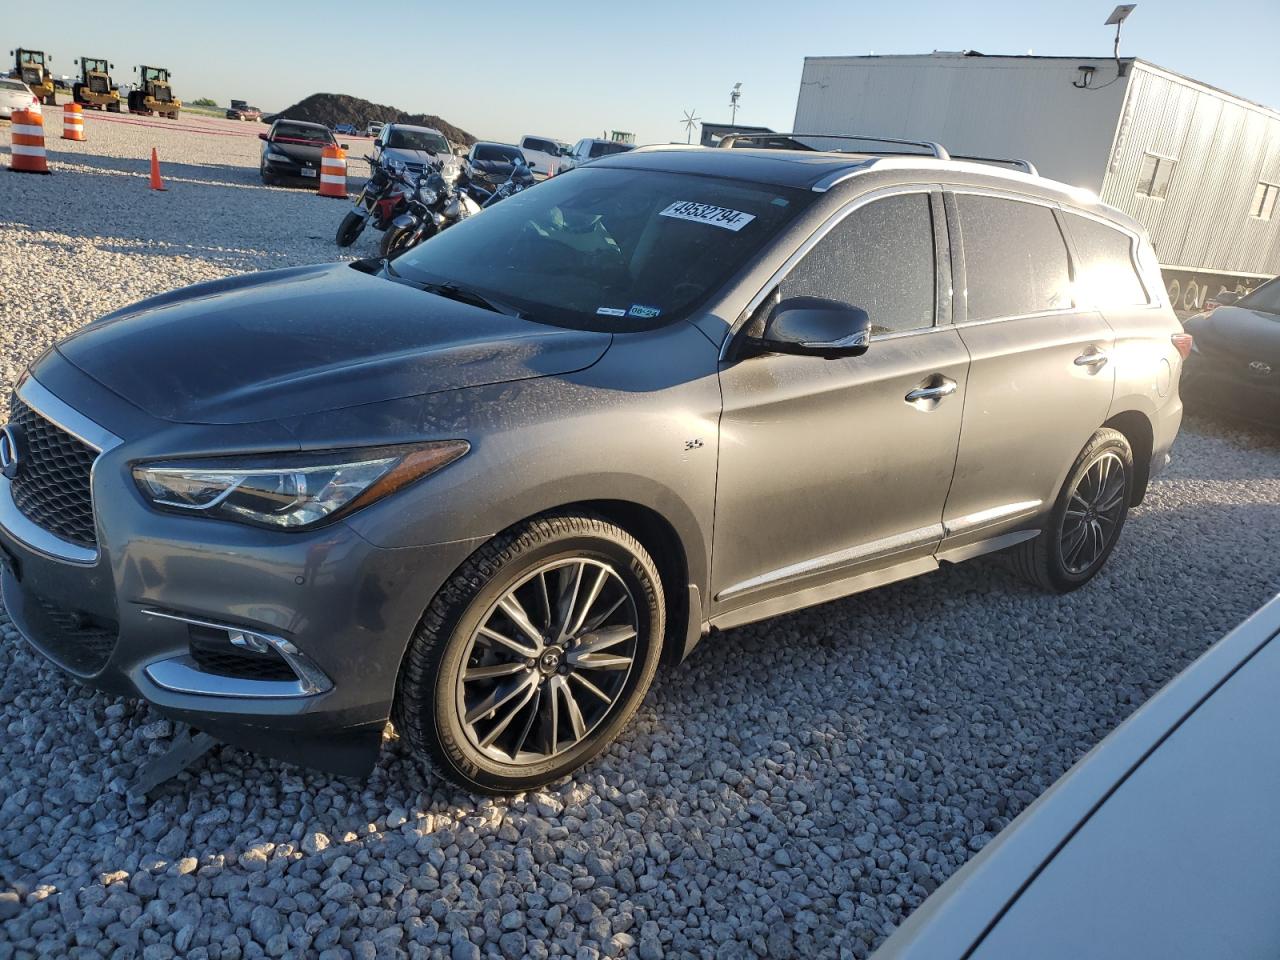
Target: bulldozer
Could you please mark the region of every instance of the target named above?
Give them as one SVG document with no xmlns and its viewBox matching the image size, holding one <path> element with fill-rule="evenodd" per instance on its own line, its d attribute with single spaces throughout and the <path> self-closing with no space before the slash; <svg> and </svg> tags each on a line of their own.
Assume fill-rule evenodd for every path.
<svg viewBox="0 0 1280 960">
<path fill-rule="evenodd" d="M 75 61 L 80 67 L 80 78 L 73 86 L 73 100 L 84 107 L 119 113 L 121 109 L 119 92 L 115 88 L 110 72 L 115 67 L 103 58 L 80 57 Z"/>
<path fill-rule="evenodd" d="M 56 105 L 54 80 L 47 64 L 52 62 L 52 57 L 48 57 L 41 51 L 19 48 L 9 53 L 14 57 L 14 67 L 10 75 L 25 83 L 42 103 L 49 105 Z"/>
<path fill-rule="evenodd" d="M 170 85 L 170 73 L 168 69 L 143 65 L 134 69 L 140 76 L 140 84 L 128 94 L 128 108 L 131 113 L 145 115 L 157 114 L 172 119 L 177 119 L 183 103 L 173 96 Z"/>
</svg>

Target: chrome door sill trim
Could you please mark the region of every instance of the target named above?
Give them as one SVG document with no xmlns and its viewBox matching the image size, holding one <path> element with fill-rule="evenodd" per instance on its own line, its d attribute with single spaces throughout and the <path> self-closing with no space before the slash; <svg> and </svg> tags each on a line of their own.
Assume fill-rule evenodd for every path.
<svg viewBox="0 0 1280 960">
<path fill-rule="evenodd" d="M 98 550 L 62 538 L 29 519 L 18 507 L 12 496 L 11 481 L 0 475 L 0 527 L 13 538 L 36 553 L 51 559 L 83 565 L 95 564 L 99 555 Z"/>
<path fill-rule="evenodd" d="M 946 536 L 952 536 L 996 522 L 1008 520 L 1035 512 L 1043 504 L 1042 500 L 1034 500 L 1006 504 L 973 513 L 944 522 Z"/>
<path fill-rule="evenodd" d="M 723 601 L 760 588 L 782 582 L 833 570 L 861 561 L 898 552 L 933 541 L 941 540 L 945 533 L 944 526 L 940 523 L 911 530 L 783 567 L 727 587 L 716 595 L 716 600 Z"/>
<path fill-rule="evenodd" d="M 185 655 L 152 663 L 145 668 L 146 675 L 159 686 L 172 691 L 226 697 L 271 698 L 312 696 L 332 690 L 334 684 L 323 671 L 291 642 L 282 637 L 250 628 L 187 616 L 151 608 L 142 608 L 143 615 L 224 632 L 229 636 L 242 635 L 255 638 L 271 646 L 297 677 L 296 681 L 267 681 L 231 677 L 202 671 L 190 656 Z"/>
</svg>

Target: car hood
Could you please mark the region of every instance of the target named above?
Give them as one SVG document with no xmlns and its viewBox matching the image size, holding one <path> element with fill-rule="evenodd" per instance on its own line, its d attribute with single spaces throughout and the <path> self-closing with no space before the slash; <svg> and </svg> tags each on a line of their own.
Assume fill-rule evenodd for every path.
<svg viewBox="0 0 1280 960">
<path fill-rule="evenodd" d="M 106 387 L 155 417 L 177 422 L 221 424 L 272 420 L 461 388 L 568 373 L 594 364 L 611 344 L 610 334 L 550 327 L 445 299 L 411 286 L 366 274 L 345 264 L 329 264 L 249 274 L 185 288 L 132 305 L 92 323 L 57 346 L 60 355 Z"/>
<path fill-rule="evenodd" d="M 1245 358 L 1265 361 L 1269 363 L 1280 363 L 1280 316 L 1273 314 L 1237 306 L 1223 306 L 1187 321 L 1186 328 L 1203 348 L 1233 353 Z"/>
<path fill-rule="evenodd" d="M 282 154 L 297 162 L 307 162 L 318 163 L 321 159 L 323 150 L 328 144 L 320 144 L 312 145 L 300 142 L 296 143 L 285 141 L 268 141 L 268 145 L 272 151 Z"/>
</svg>

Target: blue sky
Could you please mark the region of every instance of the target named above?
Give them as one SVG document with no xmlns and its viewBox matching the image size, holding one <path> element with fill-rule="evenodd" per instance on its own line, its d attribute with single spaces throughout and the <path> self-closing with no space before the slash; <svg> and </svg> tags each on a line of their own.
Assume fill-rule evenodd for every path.
<svg viewBox="0 0 1280 960">
<path fill-rule="evenodd" d="M 52 53 L 55 73 L 72 73 L 77 55 L 107 56 L 126 80 L 138 62 L 171 67 L 179 97 L 244 98 L 273 111 L 316 91 L 347 93 L 417 112 L 433 112 L 483 138 L 508 139 L 533 132 L 571 141 L 609 129 L 633 130 L 641 142 L 683 140 L 682 111 L 693 108 L 706 120 L 728 120 L 728 91 L 737 80 L 744 84 L 739 121 L 787 129 L 793 117 L 804 56 L 909 53 L 970 48 L 989 53 L 1107 56 L 1113 32 L 1103 25 L 1114 0 L 1037 0 L 978 2 L 906 0 L 891 4 L 861 0 L 738 0 L 649 0 L 643 3 L 572 0 L 353 3 L 214 0 L 207 2 L 128 0 L 124 4 L 9 0 L 0 27 L 6 51 L 19 43 Z M 1280 109 L 1280 71 L 1276 55 L 1280 26 L 1280 0 L 1141 0 L 1124 31 L 1122 51 L 1252 99 Z"/>
</svg>

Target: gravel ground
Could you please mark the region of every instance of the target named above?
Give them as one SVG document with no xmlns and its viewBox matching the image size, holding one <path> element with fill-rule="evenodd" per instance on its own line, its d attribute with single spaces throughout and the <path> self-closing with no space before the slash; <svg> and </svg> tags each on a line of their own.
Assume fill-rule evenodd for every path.
<svg viewBox="0 0 1280 960">
<path fill-rule="evenodd" d="M 380 957 L 861 957 L 1088 749 L 1191 660 L 1280 588 L 1274 541 L 1280 492 L 1280 438 L 1197 417 L 1186 423 L 1174 464 L 1132 518 L 1108 567 L 1091 587 L 1061 599 L 1027 589 L 992 562 L 976 563 L 710 638 L 683 669 L 662 675 L 630 731 L 576 779 L 547 791 L 506 800 L 478 799 L 420 773 L 393 738 L 367 785 L 298 770 L 229 748 L 218 749 L 149 807 L 130 805 L 122 788 L 141 760 L 164 749 L 176 731 L 144 705 L 81 689 L 25 647 L 0 611 L 0 956 L 253 958 L 259 956 Z M 0 390 L 51 341 L 94 316 L 149 293 L 231 272 L 335 258 L 331 237 L 343 205 L 256 183 L 256 141 L 90 119 L 88 144 L 53 147 L 55 177 L 0 176 Z M 151 145 L 158 145 L 171 190 L 153 195 L 142 178 Z M 194 119 L 183 126 L 237 127 Z"/>
</svg>

